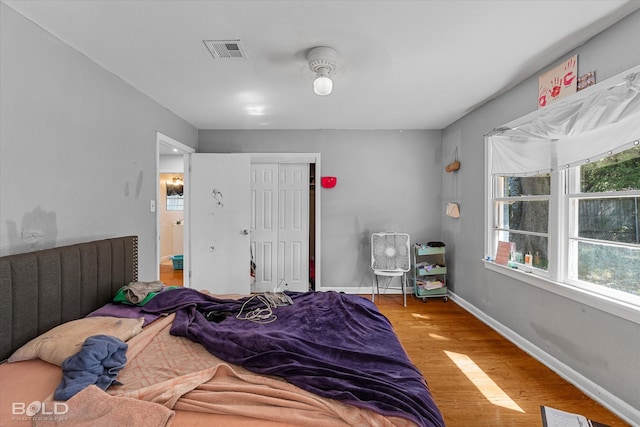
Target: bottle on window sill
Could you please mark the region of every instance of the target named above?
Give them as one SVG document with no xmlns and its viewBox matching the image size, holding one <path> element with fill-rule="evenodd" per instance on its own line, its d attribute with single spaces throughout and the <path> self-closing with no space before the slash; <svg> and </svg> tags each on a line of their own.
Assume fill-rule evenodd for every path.
<svg viewBox="0 0 640 427">
<path fill-rule="evenodd" d="M 532 265 L 532 256 L 530 252 L 527 252 L 525 256 L 525 265 L 531 267 Z"/>
</svg>

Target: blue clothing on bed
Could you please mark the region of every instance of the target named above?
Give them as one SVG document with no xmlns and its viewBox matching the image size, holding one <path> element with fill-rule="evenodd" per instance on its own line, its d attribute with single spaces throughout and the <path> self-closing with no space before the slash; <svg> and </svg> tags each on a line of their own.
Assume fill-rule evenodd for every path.
<svg viewBox="0 0 640 427">
<path fill-rule="evenodd" d="M 88 386 L 94 384 L 103 390 L 107 389 L 115 380 L 120 370 L 126 365 L 126 352 L 128 345 L 116 337 L 105 335 L 96 335 L 86 339 L 80 351 L 66 359 L 62 365 L 63 377 L 54 394 L 54 400 L 67 400 Z"/>
</svg>

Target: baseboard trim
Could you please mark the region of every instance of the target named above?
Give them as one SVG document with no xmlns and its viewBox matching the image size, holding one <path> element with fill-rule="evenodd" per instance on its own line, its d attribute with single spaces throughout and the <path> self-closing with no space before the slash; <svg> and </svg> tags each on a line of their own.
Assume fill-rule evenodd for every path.
<svg viewBox="0 0 640 427">
<path fill-rule="evenodd" d="M 552 370 L 564 379 L 574 385 L 591 398 L 607 408 L 631 425 L 640 425 L 640 410 L 635 408 L 549 354 L 509 328 L 492 318 L 464 299 L 450 291 L 449 296 L 453 301 L 534 358 Z"/>
<path fill-rule="evenodd" d="M 320 289 L 315 289 L 318 291 L 329 291 L 342 292 L 348 294 L 363 295 L 372 294 L 372 287 L 370 286 L 365 287 L 361 286 L 359 287 L 323 287 Z M 380 287 L 380 295 L 402 295 L 402 289 L 397 287 L 391 288 Z M 407 287 L 406 292 L 407 296 L 410 296 L 413 292 L 413 287 Z"/>
</svg>

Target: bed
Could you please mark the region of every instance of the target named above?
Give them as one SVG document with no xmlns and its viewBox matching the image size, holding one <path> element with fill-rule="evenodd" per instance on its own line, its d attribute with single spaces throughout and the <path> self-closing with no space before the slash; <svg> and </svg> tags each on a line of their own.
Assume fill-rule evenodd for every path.
<svg viewBox="0 0 640 427">
<path fill-rule="evenodd" d="M 0 425 L 103 425 L 186 426 L 209 425 L 248 426 L 444 426 L 442 417 L 419 370 L 412 364 L 389 323 L 368 298 L 334 292 L 311 292 L 228 296 L 212 295 L 194 289 L 163 287 L 142 306 L 113 303 L 113 298 L 125 284 L 137 282 L 137 237 L 129 236 L 84 243 L 0 258 L 0 360 L 10 359 L 0 365 Z M 92 349 L 115 349 L 108 354 L 123 358 L 116 364 L 109 365 L 93 377 L 92 365 L 79 367 L 78 363 L 96 363 L 87 353 Z"/>
</svg>

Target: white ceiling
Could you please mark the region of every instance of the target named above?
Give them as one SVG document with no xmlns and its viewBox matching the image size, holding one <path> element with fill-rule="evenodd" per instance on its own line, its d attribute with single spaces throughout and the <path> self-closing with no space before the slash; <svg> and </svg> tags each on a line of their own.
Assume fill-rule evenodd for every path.
<svg viewBox="0 0 640 427">
<path fill-rule="evenodd" d="M 69 0 L 28 1 L 2 0 L 8 5 L 199 129 L 442 129 L 489 99 L 560 60 L 568 52 L 640 6 L 639 0 L 465 0 L 384 1 L 344 0 L 310 1 L 232 0 L 222 1 L 157 0 L 153 1 Z M 312 93 L 312 74 L 305 59 L 309 48 L 325 45 L 335 48 L 340 58 L 332 95 L 321 97 Z M 203 40 L 240 40 L 247 54 L 247 59 L 214 59 L 204 45 Z"/>
</svg>

